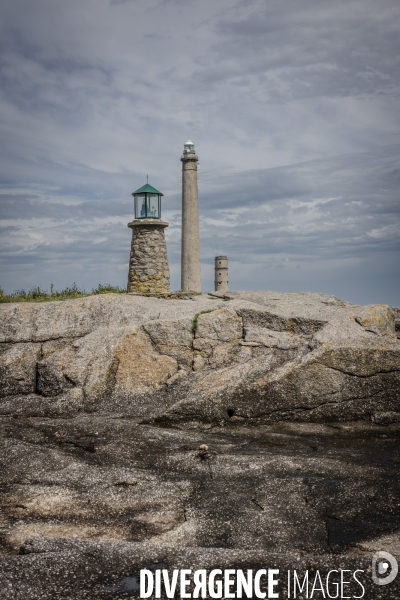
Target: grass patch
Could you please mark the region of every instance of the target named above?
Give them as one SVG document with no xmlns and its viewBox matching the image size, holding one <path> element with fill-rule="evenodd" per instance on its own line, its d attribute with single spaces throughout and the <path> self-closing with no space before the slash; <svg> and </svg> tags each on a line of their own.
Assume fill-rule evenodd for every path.
<svg viewBox="0 0 400 600">
<path fill-rule="evenodd" d="M 51 284 L 50 291 L 44 290 L 39 287 L 34 287 L 27 291 L 20 289 L 11 294 L 5 294 L 0 287 L 0 303 L 29 302 L 40 302 L 64 300 L 79 298 L 94 295 L 112 293 L 126 293 L 126 290 L 119 287 L 108 284 L 100 284 L 89 292 L 79 288 L 74 281 L 72 285 L 60 290 L 55 290 L 53 284 Z"/>
<path fill-rule="evenodd" d="M 213 311 L 217 309 L 209 309 L 201 311 L 194 316 L 192 327 L 192 332 L 195 334 L 198 328 L 198 318 L 200 315 L 213 312 Z"/>
</svg>

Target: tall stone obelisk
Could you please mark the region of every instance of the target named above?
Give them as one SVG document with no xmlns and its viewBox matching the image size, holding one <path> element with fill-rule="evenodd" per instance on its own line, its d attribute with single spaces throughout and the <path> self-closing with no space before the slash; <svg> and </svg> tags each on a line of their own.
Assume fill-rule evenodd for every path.
<svg viewBox="0 0 400 600">
<path fill-rule="evenodd" d="M 189 140 L 184 146 L 184 151 L 181 158 L 182 164 L 182 239 L 181 262 L 181 290 L 186 291 L 201 292 L 200 242 L 199 227 L 198 202 L 197 173 L 197 167 L 198 157 L 195 152 L 194 144 Z"/>
</svg>

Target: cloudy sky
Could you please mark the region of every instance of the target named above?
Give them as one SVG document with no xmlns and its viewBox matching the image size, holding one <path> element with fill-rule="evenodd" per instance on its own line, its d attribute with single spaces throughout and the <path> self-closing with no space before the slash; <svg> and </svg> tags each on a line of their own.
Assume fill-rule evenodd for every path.
<svg viewBox="0 0 400 600">
<path fill-rule="evenodd" d="M 0 284 L 6 292 L 36 286 L 60 288 L 74 281 L 87 289 L 102 283 L 126 286 L 131 231 L 125 224 L 134 217 L 131 193 L 147 181 L 164 192 L 163 217 L 171 223 L 166 235 L 174 289 L 180 288 L 180 220 L 181 152 L 190 137 L 200 158 L 199 189 L 203 291 L 213 290 L 213 259 L 216 252 L 229 255 L 230 289 L 261 289 L 326 292 L 354 302 L 400 304 L 399 232 L 400 224 L 400 5 L 396 0 L 55 0 L 2 0 L 0 11 Z"/>
</svg>

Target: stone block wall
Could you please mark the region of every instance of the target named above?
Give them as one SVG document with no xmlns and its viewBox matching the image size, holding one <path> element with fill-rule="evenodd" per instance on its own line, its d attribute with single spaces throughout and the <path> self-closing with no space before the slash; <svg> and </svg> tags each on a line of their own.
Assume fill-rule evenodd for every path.
<svg viewBox="0 0 400 600">
<path fill-rule="evenodd" d="M 164 293 L 170 291 L 170 275 L 164 229 L 169 224 L 160 220 L 153 220 L 136 220 L 128 224 L 128 227 L 132 228 L 132 237 L 127 290 L 128 292 L 147 293 Z"/>
</svg>

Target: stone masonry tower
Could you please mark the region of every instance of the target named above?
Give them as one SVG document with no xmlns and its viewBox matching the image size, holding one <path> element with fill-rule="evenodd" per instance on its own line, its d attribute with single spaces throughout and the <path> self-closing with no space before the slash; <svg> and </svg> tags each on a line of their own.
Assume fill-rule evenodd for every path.
<svg viewBox="0 0 400 600">
<path fill-rule="evenodd" d="M 200 244 L 198 206 L 197 169 L 198 157 L 195 152 L 194 144 L 189 140 L 184 146 L 184 151 L 181 158 L 182 164 L 182 240 L 181 263 L 181 290 L 186 291 L 201 292 Z"/>
<path fill-rule="evenodd" d="M 224 292 L 228 291 L 228 260 L 227 256 L 215 256 L 215 291 L 220 291 Z"/>
<path fill-rule="evenodd" d="M 135 202 L 135 219 L 126 225 L 132 229 L 132 237 L 129 267 L 127 291 L 139 293 L 168 293 L 170 289 L 170 275 L 164 230 L 169 224 L 161 220 L 161 198 L 163 194 L 147 183 L 141 188 L 132 194 Z"/>
</svg>

